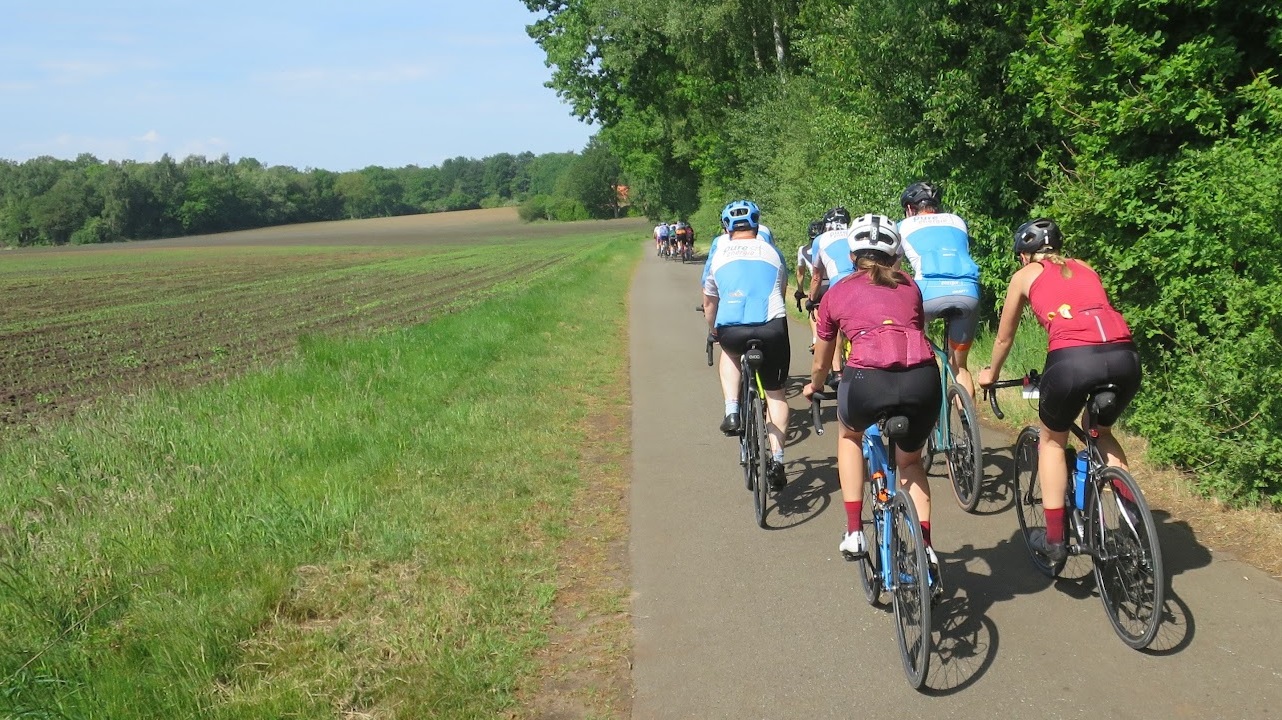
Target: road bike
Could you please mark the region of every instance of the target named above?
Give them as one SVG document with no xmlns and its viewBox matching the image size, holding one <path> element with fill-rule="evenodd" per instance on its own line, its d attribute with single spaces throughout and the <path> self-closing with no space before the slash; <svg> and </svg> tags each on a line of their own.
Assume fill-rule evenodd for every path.
<svg viewBox="0 0 1282 720">
<path fill-rule="evenodd" d="M 908 417 L 886 413 L 863 433 L 862 451 L 866 465 L 865 498 L 864 509 L 872 518 L 864 526 L 867 551 L 862 558 L 856 558 L 861 586 L 870 605 L 877 606 L 884 591 L 891 594 L 897 641 L 906 677 L 911 687 L 918 690 L 925 683 L 933 641 L 931 630 L 933 600 L 942 588 L 942 578 L 932 577 L 919 517 L 914 503 L 907 490 L 898 484 L 896 469 L 890 458 L 884 438 L 897 439 L 909 431 Z M 823 434 L 818 404 L 823 397 L 817 392 L 812 400 L 812 419 L 818 434 Z"/>
<path fill-rule="evenodd" d="M 1075 422 L 1070 431 L 1085 447 L 1079 454 L 1066 447 L 1066 460 L 1071 471 L 1065 501 L 1069 556 L 1084 555 L 1091 557 L 1098 592 L 1112 627 L 1124 643 L 1137 650 L 1147 647 L 1156 635 L 1163 618 L 1166 581 L 1155 522 L 1140 487 L 1128 471 L 1107 465 L 1097 445 L 1098 416 L 1117 402 L 1115 385 L 1101 385 L 1087 394 L 1085 429 Z M 1034 536 L 1045 536 L 1046 524 L 1040 485 L 1037 481 L 1039 428 L 1030 426 L 1022 428 L 1014 449 L 1014 492 L 1018 519 L 1032 563 L 1038 571 L 1052 578 L 1059 576 L 1067 560 L 1055 562 L 1034 548 Z M 1005 418 L 997 403 L 995 389 L 1022 386 L 1027 397 L 1034 397 L 1040 378 L 1035 370 L 1023 378 L 998 382 L 986 391 L 995 416 Z"/>
<path fill-rule="evenodd" d="M 755 518 L 759 527 L 766 528 L 766 508 L 772 488 L 768 476 L 768 466 L 771 456 L 767 426 L 768 419 L 766 397 L 759 372 L 764 360 L 761 339 L 750 339 L 740 359 L 741 382 L 739 411 L 740 415 L 740 461 L 747 489 L 753 493 Z"/>
<path fill-rule="evenodd" d="M 978 504 L 983 477 L 983 449 L 976 410 L 970 394 L 957 381 L 946 352 L 943 348 L 947 347 L 951 322 L 962 312 L 955 308 L 948 308 L 939 316 L 943 321 L 942 343 L 928 336 L 940 369 L 941 395 L 944 400 L 940 407 L 938 420 L 929 438 L 923 457 L 923 464 L 928 474 L 937 454 L 945 456 L 950 481 L 959 506 L 968 513 L 974 512 Z"/>
</svg>

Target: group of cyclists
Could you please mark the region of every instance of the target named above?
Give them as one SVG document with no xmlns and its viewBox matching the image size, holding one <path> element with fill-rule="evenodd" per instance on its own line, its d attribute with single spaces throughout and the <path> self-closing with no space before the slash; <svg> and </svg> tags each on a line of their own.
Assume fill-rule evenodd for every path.
<svg viewBox="0 0 1282 720">
<path fill-rule="evenodd" d="M 838 550 L 849 560 L 860 560 L 868 551 L 862 529 L 865 462 L 861 448 L 864 431 L 889 413 L 909 418 L 908 432 L 892 441 L 898 477 L 915 504 L 934 580 L 940 577 L 931 535 L 931 491 L 921 456 L 943 401 L 936 357 L 925 333 L 929 322 L 948 313 L 947 359 L 960 385 L 972 394 L 995 383 L 1008 356 L 1024 305 L 1029 305 L 1049 336 L 1048 353 L 1040 384 L 1038 473 L 1047 525 L 1045 536 L 1033 539 L 1036 549 L 1054 563 L 1067 556 L 1064 502 L 1069 473 L 1064 450 L 1071 424 L 1083 411 L 1087 393 L 1104 382 L 1117 386 L 1117 403 L 1099 418 L 1099 445 L 1109 464 L 1126 468 L 1126 457 L 1110 429 L 1140 388 L 1140 362 L 1126 321 L 1112 306 L 1096 272 L 1084 262 L 1063 255 L 1064 234 L 1053 220 L 1041 217 L 1022 224 L 1014 233 L 1012 249 L 1022 267 L 1010 278 L 989 365 L 972 378 L 967 359 L 979 322 L 979 268 L 971 257 L 968 226 L 960 216 L 942 209 L 940 188 L 931 182 L 916 182 L 901 193 L 902 221 L 871 212 L 854 218 L 844 207 L 834 207 L 808 227 L 810 242 L 797 250 L 795 300 L 812 310 L 812 373 L 802 392 L 808 400 L 826 385 L 835 384 L 839 425 L 836 453 L 846 524 Z M 711 336 L 722 346 L 719 375 L 726 407 L 719 430 L 731 437 L 739 433 L 739 358 L 749 340 L 759 340 L 765 357 L 759 373 L 766 396 L 771 457 L 766 475 L 773 489 L 785 486 L 784 443 L 789 411 L 784 394 L 791 352 L 786 314 L 788 265 L 752 201 L 736 200 L 720 213 L 724 232 L 712 241 L 702 279 L 703 307 Z"/>
<path fill-rule="evenodd" d="M 665 258 L 688 260 L 693 258 L 693 248 L 695 239 L 693 227 L 685 219 L 674 222 L 657 224 L 653 231 L 653 237 L 658 255 Z"/>
</svg>

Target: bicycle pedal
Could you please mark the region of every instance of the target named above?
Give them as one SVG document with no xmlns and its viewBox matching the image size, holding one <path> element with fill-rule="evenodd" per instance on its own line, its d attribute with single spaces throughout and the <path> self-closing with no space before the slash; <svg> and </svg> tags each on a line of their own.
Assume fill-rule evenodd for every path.
<svg viewBox="0 0 1282 720">
<path fill-rule="evenodd" d="M 851 562 L 855 562 L 863 560 L 867 557 L 867 551 L 857 553 L 843 550 L 841 553 L 845 560 Z"/>
</svg>

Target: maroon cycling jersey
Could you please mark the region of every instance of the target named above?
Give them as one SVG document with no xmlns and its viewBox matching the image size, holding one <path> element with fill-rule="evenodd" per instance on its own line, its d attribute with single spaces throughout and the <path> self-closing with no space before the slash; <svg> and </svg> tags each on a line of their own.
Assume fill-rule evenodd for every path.
<svg viewBox="0 0 1282 720">
<path fill-rule="evenodd" d="M 828 341 L 836 337 L 838 330 L 852 342 L 847 362 L 848 367 L 879 369 L 906 369 L 934 363 L 934 354 L 924 333 L 924 314 L 921 293 L 912 278 L 899 272 L 901 284 L 893 288 L 873 284 L 867 272 L 856 272 L 831 286 L 822 298 L 817 319 L 816 331 L 819 338 Z"/>
<path fill-rule="evenodd" d="M 1084 263 L 1069 259 L 1064 264 L 1071 272 L 1071 277 L 1064 277 L 1059 265 L 1042 261 L 1043 271 L 1029 286 L 1029 302 L 1038 320 L 1048 332 L 1049 339 L 1048 350 L 1052 351 L 1069 347 L 1132 341 L 1132 334 L 1123 316 L 1111 306 L 1098 275 Z"/>
</svg>

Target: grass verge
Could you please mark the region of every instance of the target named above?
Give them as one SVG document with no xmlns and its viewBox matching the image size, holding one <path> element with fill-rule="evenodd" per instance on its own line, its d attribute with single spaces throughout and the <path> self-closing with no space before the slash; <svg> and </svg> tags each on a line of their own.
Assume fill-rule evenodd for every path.
<svg viewBox="0 0 1282 720">
<path fill-rule="evenodd" d="M 542 669 L 535 659 L 555 614 L 565 547 L 583 525 L 588 440 L 593 420 L 627 402 L 619 348 L 629 270 L 638 253 L 633 237 L 580 241 L 579 256 L 528 288 L 424 325 L 363 340 L 309 339 L 294 362 L 217 387 L 148 395 L 0 448 L 0 715 L 42 717 L 489 717 L 514 710 L 525 687 L 537 687 Z M 586 606 L 608 620 L 627 595 L 607 583 Z"/>
</svg>

